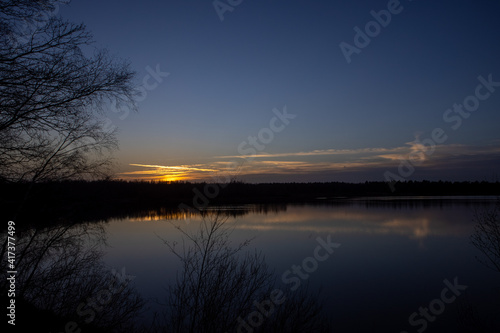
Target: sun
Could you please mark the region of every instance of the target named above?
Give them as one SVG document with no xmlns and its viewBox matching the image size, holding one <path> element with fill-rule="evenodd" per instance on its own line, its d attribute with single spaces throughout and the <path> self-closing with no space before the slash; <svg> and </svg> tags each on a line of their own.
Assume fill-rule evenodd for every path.
<svg viewBox="0 0 500 333">
<path fill-rule="evenodd" d="M 155 180 L 158 180 L 164 182 L 169 182 L 182 181 L 187 180 L 187 177 L 180 175 L 164 175 L 159 177 Z"/>
</svg>

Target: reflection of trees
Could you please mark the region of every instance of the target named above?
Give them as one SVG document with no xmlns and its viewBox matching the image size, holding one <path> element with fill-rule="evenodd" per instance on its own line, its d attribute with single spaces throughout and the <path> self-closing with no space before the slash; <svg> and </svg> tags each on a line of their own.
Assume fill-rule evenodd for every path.
<svg viewBox="0 0 500 333">
<path fill-rule="evenodd" d="M 475 221 L 474 232 L 471 238 L 472 244 L 483 253 L 483 258 L 478 258 L 478 260 L 489 268 L 500 272 L 500 218 L 499 214 L 500 206 L 500 200 L 495 209 L 491 210 L 480 211 L 475 214 Z"/>
<path fill-rule="evenodd" d="M 494 209 L 477 211 L 474 216 L 474 231 L 471 237 L 471 242 L 484 256 L 478 257 L 477 260 L 490 269 L 500 272 L 500 217 L 499 213 L 500 207 L 500 200 Z M 491 307 L 480 312 L 475 304 L 467 299 L 461 300 L 458 307 L 459 321 L 460 326 L 463 332 L 499 332 L 500 328 L 500 302 L 498 304 L 499 286 L 493 286 L 492 298 L 497 300 Z"/>
<path fill-rule="evenodd" d="M 260 252 L 241 254 L 242 250 L 250 243 L 246 241 L 233 248 L 230 239 L 231 229 L 226 225 L 227 216 L 218 211 L 210 211 L 205 213 L 197 232 L 191 233 L 177 226 L 185 238 L 180 249 L 176 243 L 165 242 L 170 249 L 182 262 L 182 271 L 178 274 L 176 283 L 170 287 L 170 293 L 168 302 L 169 308 L 165 317 L 165 326 L 175 332 L 217 332 L 236 331 L 243 320 L 256 309 L 254 302 L 261 302 L 269 300 L 272 290 L 276 288 L 274 275 L 268 268 Z M 327 330 L 328 326 L 322 315 L 321 306 L 316 297 L 309 294 L 306 289 L 296 292 L 284 291 L 285 300 L 283 304 L 273 305 L 273 309 L 268 311 L 268 318 L 254 328 L 253 332 L 275 332 L 316 331 Z"/>
<path fill-rule="evenodd" d="M 35 228 L 18 233 L 16 248 L 16 287 L 17 285 L 16 302 L 26 304 L 40 313 L 48 314 L 58 320 L 49 327 L 47 322 L 40 325 L 55 330 L 64 330 L 64 325 L 68 320 L 95 328 L 101 328 L 107 331 L 121 331 L 132 327 L 134 319 L 143 305 L 143 301 L 129 284 L 121 284 L 101 261 L 102 253 L 99 249 L 104 239 L 104 231 L 99 224 L 78 224 L 76 225 L 60 225 L 39 229 Z M 8 271 L 5 258 L 0 267 L 3 271 Z M 1 279 L 2 290 L 6 290 L 6 279 Z M 116 287 L 114 293 L 109 292 L 111 284 Z M 2 258 L 5 257 L 5 245 L 2 250 Z M 44 315 L 41 319 L 47 321 L 49 317 Z"/>
<path fill-rule="evenodd" d="M 138 221 L 176 220 L 183 220 L 197 218 L 201 215 L 197 212 L 192 212 L 185 210 L 181 210 L 176 206 L 168 206 L 170 207 L 161 206 L 149 209 L 133 207 L 129 206 L 117 211 L 112 215 L 104 216 L 104 218 L 109 218 L 109 217 L 135 220 Z M 217 211 L 224 215 L 227 218 L 237 218 L 254 213 L 263 214 L 274 214 L 286 211 L 287 209 L 287 204 L 247 204 L 249 205 L 225 206 L 217 206 L 214 208 L 207 208 L 204 212 L 210 210 Z"/>
</svg>

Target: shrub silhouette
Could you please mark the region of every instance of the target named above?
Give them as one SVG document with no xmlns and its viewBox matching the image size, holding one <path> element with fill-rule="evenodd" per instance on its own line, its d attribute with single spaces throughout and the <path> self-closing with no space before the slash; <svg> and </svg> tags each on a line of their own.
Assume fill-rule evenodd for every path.
<svg viewBox="0 0 500 333">
<path fill-rule="evenodd" d="M 73 321 L 81 327 L 87 327 L 93 331 L 114 332 L 130 331 L 136 328 L 135 321 L 145 303 L 130 284 L 114 284 L 115 293 L 106 292 L 115 278 L 111 271 L 105 267 L 101 259 L 103 254 L 99 249 L 104 239 L 104 230 L 100 224 L 77 223 L 66 225 L 57 225 L 41 228 L 34 228 L 16 231 L 16 302 L 30 309 L 30 318 L 38 318 L 37 329 L 46 329 L 59 332 L 64 329 L 66 322 Z M 2 279 L 0 286 L 5 298 L 7 279 Z M 31 322 L 24 319 L 16 321 L 16 326 L 30 325 Z M 3 271 L 7 271 L 7 260 L 2 260 L 0 267 Z M 2 259 L 6 254 L 6 245 L 2 250 Z M 89 304 L 95 299 L 95 306 Z M 19 311 L 20 315 L 25 311 Z"/>
<path fill-rule="evenodd" d="M 239 330 L 241 323 L 248 315 L 256 310 L 254 303 L 268 300 L 272 291 L 277 288 L 275 276 L 266 263 L 261 252 L 242 252 L 249 245 L 250 239 L 233 247 L 230 238 L 232 229 L 227 223 L 228 216 L 218 210 L 217 211 L 203 211 L 201 224 L 196 232 L 191 233 L 179 226 L 175 226 L 183 235 L 182 247 L 163 239 L 166 245 L 182 261 L 182 268 L 178 275 L 175 283 L 170 287 L 167 310 L 164 317 L 163 330 L 175 332 L 209 332 L 250 331 L 247 329 Z M 329 325 L 322 313 L 322 305 L 315 294 L 310 294 L 306 286 L 297 292 L 283 290 L 284 303 L 273 307 L 262 316 L 263 320 L 253 327 L 248 326 L 252 332 L 315 332 L 328 331 Z"/>
<path fill-rule="evenodd" d="M 493 210 L 476 212 L 474 218 L 475 223 L 474 232 L 471 237 L 471 242 L 476 248 L 482 252 L 484 258 L 478 258 L 479 261 L 489 268 L 500 272 L 500 217 L 499 213 L 500 209 L 500 201 L 498 201 L 496 206 Z"/>
</svg>

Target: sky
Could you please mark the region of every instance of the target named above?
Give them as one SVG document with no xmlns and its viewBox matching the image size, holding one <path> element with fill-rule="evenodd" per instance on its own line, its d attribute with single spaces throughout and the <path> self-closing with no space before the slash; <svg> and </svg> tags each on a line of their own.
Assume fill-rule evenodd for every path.
<svg viewBox="0 0 500 333">
<path fill-rule="evenodd" d="M 118 131 L 120 150 L 115 153 L 116 178 L 154 180 L 277 182 L 318 182 L 339 181 L 352 182 L 402 180 L 498 181 L 500 176 L 500 84 L 500 3 L 496 1 L 460 0 L 446 1 L 416 0 L 388 1 L 178 0 L 74 0 L 68 5 L 61 5 L 59 13 L 66 19 L 85 24 L 93 34 L 97 47 L 107 48 L 114 56 L 127 60 L 137 73 L 136 84 L 143 89 L 136 113 L 108 112 L 107 116 Z"/>
</svg>

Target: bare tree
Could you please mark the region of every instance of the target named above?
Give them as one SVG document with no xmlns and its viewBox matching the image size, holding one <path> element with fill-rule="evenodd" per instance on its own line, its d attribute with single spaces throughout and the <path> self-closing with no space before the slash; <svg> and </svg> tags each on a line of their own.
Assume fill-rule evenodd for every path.
<svg viewBox="0 0 500 333">
<path fill-rule="evenodd" d="M 474 232 L 471 237 L 471 241 L 474 246 L 484 254 L 483 258 L 478 258 L 479 261 L 489 268 L 500 272 L 500 217 L 499 213 L 500 209 L 500 200 L 494 209 L 487 211 L 476 212 L 474 218 L 475 223 Z"/>
<path fill-rule="evenodd" d="M 110 56 L 107 51 L 93 48 L 92 37 L 83 24 L 73 24 L 55 16 L 45 15 L 43 23 L 38 22 L 37 13 L 41 10 L 48 10 L 57 5 L 58 1 L 20 1 L 6 0 L 0 4 L 1 31 L 0 42 L 0 178 L 9 181 L 33 181 L 101 176 L 110 165 L 109 153 L 117 147 L 116 134 L 108 129 L 103 121 L 105 107 L 111 102 L 118 107 L 135 108 L 134 97 L 136 91 L 132 85 L 133 73 L 127 64 Z"/>
<path fill-rule="evenodd" d="M 272 284 L 272 275 L 267 268 L 263 257 L 260 253 L 246 254 L 240 258 L 239 253 L 248 243 L 247 241 L 232 248 L 230 240 L 231 229 L 226 225 L 227 216 L 222 215 L 220 211 L 214 212 L 205 212 L 198 232 L 190 233 L 177 226 L 177 228 L 187 240 L 179 250 L 176 243 L 164 242 L 170 249 L 182 262 L 182 270 L 177 278 L 177 283 L 170 288 L 169 302 L 170 310 L 167 320 L 167 325 L 174 332 L 224 332 L 236 326 L 238 316 L 250 310 L 253 300 L 270 291 Z"/>
<path fill-rule="evenodd" d="M 66 318 L 78 323 L 111 332 L 127 331 L 135 327 L 135 321 L 145 303 L 130 284 L 117 281 L 112 271 L 104 266 L 101 259 L 103 254 L 101 249 L 105 238 L 104 230 L 100 224 L 89 224 L 80 223 L 69 225 L 56 225 L 44 228 L 34 228 L 18 233 L 16 247 L 16 269 L 18 273 L 16 277 L 16 301 L 29 304 L 40 312 L 49 313 L 60 319 Z M 2 260 L 0 267 L 3 271 L 7 271 L 5 254 L 2 250 Z M 0 283 L 1 290 L 7 290 L 6 285 L 7 281 L 3 279 Z M 64 329 L 64 327 L 51 327 L 55 329 Z M 38 323 L 46 326 L 52 323 Z M 50 318 L 41 317 L 45 320 L 50 320 Z"/>
<path fill-rule="evenodd" d="M 476 257 L 478 261 L 490 269 L 500 272 L 500 218 L 499 214 L 500 204 L 499 200 L 495 208 L 488 210 L 477 210 L 474 215 L 473 221 L 475 222 L 474 231 L 470 238 L 472 243 L 484 256 Z M 497 304 L 490 308 L 479 311 L 477 306 L 470 298 L 465 297 L 458 302 L 457 313 L 460 332 L 498 332 L 500 328 L 499 313 L 500 309 Z M 490 290 L 493 299 L 498 299 L 498 288 Z"/>
<path fill-rule="evenodd" d="M 27 31 L 31 29 L 44 19 L 43 14 L 53 12 L 57 9 L 58 3 L 69 3 L 70 0 L 62 0 L 58 1 L 52 0 L 24 0 L 10 1 L 0 1 L 0 17 L 1 21 L 0 28 L 2 32 L 17 33 L 13 28 L 23 28 L 22 33 L 20 31 L 18 35 L 25 35 Z M 13 21 L 18 21 L 18 23 L 24 23 L 24 26 L 15 26 L 7 24 Z"/>
<path fill-rule="evenodd" d="M 272 291 L 277 288 L 274 275 L 269 269 L 262 254 L 258 252 L 241 252 L 249 244 L 249 240 L 232 247 L 230 239 L 232 228 L 226 224 L 228 216 L 217 210 L 203 212 L 202 221 L 197 232 L 189 233 L 179 226 L 175 226 L 184 237 L 181 248 L 175 243 L 163 241 L 182 262 L 182 270 L 178 274 L 176 282 L 170 289 L 168 304 L 169 308 L 165 326 L 160 331 L 185 332 L 237 332 L 241 319 L 246 317 L 255 310 L 255 302 L 261 302 L 269 299 Z M 253 332 L 296 332 L 309 331 L 319 332 L 328 331 L 328 324 L 323 315 L 317 297 L 304 288 L 300 291 L 282 291 L 286 303 L 278 305 Z"/>
</svg>

